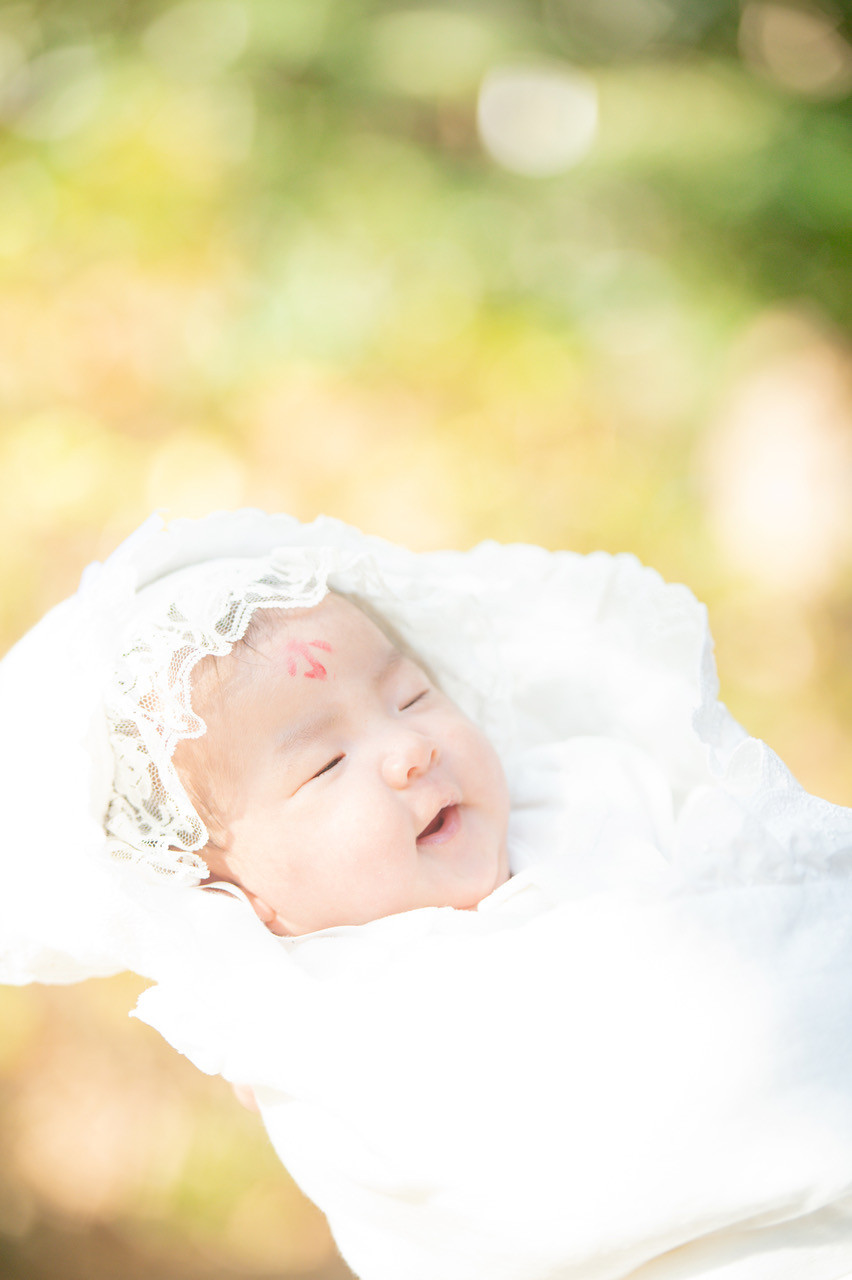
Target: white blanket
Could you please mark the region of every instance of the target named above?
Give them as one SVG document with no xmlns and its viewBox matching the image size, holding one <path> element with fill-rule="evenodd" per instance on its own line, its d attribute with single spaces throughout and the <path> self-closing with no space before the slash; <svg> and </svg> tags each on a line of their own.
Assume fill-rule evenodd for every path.
<svg viewBox="0 0 852 1280">
<path fill-rule="evenodd" d="M 580 556 L 487 544 L 467 554 L 410 555 L 326 520 L 309 526 L 252 513 L 178 526 L 142 539 L 123 559 L 0 667 L 0 709 L 19 715 L 58 674 L 44 663 L 64 628 L 79 631 L 136 567 L 140 582 L 222 548 L 250 555 L 286 541 L 336 546 L 341 555 L 336 585 L 367 592 L 491 732 L 505 759 L 514 801 L 509 843 L 514 877 L 473 913 L 431 908 L 289 941 L 273 938 L 238 897 L 145 884 L 98 860 L 95 817 L 73 859 L 39 845 L 41 873 L 70 897 L 63 910 L 21 907 L 31 885 L 18 857 L 3 865 L 12 908 L 0 908 L 0 960 L 6 980 L 66 980 L 127 965 L 156 979 L 137 1012 L 201 1068 L 256 1087 L 269 1134 L 288 1169 L 326 1213 L 346 1260 L 363 1280 L 831 1280 L 852 1275 L 852 812 L 806 796 L 767 747 L 743 734 L 719 704 L 704 611 L 684 588 L 668 586 L 630 557 Z M 94 718 L 83 741 L 51 739 L 58 759 L 68 759 L 66 808 L 87 789 L 102 806 L 103 768 Z M 26 750 L 52 754 L 36 731 L 2 762 L 23 813 L 27 801 Z M 28 840 L 8 795 L 13 849 Z"/>
</svg>

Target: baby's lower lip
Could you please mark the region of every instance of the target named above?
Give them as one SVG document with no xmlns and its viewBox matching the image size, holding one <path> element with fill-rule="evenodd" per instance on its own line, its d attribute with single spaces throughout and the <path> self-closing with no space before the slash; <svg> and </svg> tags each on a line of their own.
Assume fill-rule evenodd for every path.
<svg viewBox="0 0 852 1280">
<path fill-rule="evenodd" d="M 431 834 L 418 837 L 417 846 L 430 845 L 439 845 L 451 840 L 458 830 L 461 822 L 459 807 L 456 803 L 443 808 L 440 812 L 443 819 L 438 829 Z"/>
</svg>

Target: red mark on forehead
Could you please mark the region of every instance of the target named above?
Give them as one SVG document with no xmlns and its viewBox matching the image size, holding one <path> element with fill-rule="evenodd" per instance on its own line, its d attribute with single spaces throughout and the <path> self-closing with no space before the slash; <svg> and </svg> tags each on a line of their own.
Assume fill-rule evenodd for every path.
<svg viewBox="0 0 852 1280">
<path fill-rule="evenodd" d="M 287 655 L 287 667 L 290 677 L 296 677 L 298 669 L 298 658 L 301 657 L 308 664 L 308 669 L 303 672 L 305 678 L 324 680 L 327 676 L 326 668 L 313 655 L 308 652 L 309 648 L 317 648 L 328 652 L 332 652 L 332 646 L 327 642 L 322 640 L 304 641 L 294 639 L 289 641 L 285 647 L 285 651 Z"/>
</svg>

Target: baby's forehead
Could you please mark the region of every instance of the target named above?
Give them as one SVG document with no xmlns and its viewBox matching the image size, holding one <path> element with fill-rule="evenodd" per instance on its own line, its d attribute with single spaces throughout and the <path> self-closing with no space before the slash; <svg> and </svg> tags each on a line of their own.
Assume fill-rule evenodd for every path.
<svg viewBox="0 0 852 1280">
<path fill-rule="evenodd" d="M 283 663 L 291 668 L 294 658 L 314 648 L 318 654 L 346 652 L 354 646 L 383 653 L 399 647 L 383 625 L 359 605 L 336 593 L 330 591 L 319 604 L 309 608 L 284 609 L 278 608 L 256 610 L 243 638 L 233 648 L 229 656 L 245 661 L 253 656 L 261 663 Z M 304 673 L 310 678 L 321 678 L 320 671 L 313 669 Z"/>
<path fill-rule="evenodd" d="M 280 683 L 311 681 L 317 684 L 325 683 L 343 658 L 348 679 L 355 683 L 373 679 L 378 668 L 391 667 L 407 658 L 416 661 L 401 643 L 359 605 L 335 593 L 330 592 L 316 607 L 294 609 L 268 608 L 256 610 L 244 635 L 225 656 L 204 658 L 197 666 L 193 680 L 193 694 L 203 701 L 215 694 L 229 700 L 250 687 L 255 689 L 271 680 Z"/>
<path fill-rule="evenodd" d="M 360 620 L 366 618 L 364 611 L 347 599 L 337 593 L 329 591 L 319 603 L 310 607 L 283 608 L 277 607 L 255 609 L 242 640 L 236 643 L 251 648 L 262 648 L 279 637 L 307 625 L 322 630 L 345 631 L 347 627 L 357 626 Z"/>
</svg>

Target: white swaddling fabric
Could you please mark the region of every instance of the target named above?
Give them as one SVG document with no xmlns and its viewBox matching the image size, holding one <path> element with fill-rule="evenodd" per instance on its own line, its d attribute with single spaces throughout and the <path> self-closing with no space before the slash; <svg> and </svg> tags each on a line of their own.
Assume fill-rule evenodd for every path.
<svg viewBox="0 0 852 1280">
<path fill-rule="evenodd" d="M 7 981 L 67 981 L 128 966 L 157 980 L 139 1001 L 138 1014 L 204 1070 L 255 1087 L 270 1137 L 291 1173 L 328 1216 L 342 1253 L 361 1280 L 839 1280 L 852 1274 L 852 812 L 807 796 L 766 746 L 746 736 L 719 702 L 704 610 L 684 587 L 668 586 L 629 556 L 577 555 L 486 544 L 469 552 L 414 555 L 326 519 L 307 524 L 246 511 L 142 532 L 0 664 L 0 711 L 29 725 L 2 747 L 8 835 L 0 920 L 0 975 Z M 504 760 L 512 791 L 511 880 L 470 913 L 431 907 L 292 940 L 272 937 L 240 897 L 142 880 L 103 858 L 102 816 L 109 771 L 99 730 L 97 698 L 108 631 L 135 589 L 187 564 L 226 554 L 252 556 L 283 545 L 324 547 L 335 559 L 330 584 L 366 597 L 433 666 L 447 689 L 491 734 Z M 58 800 L 42 819 L 37 800 L 49 792 Z"/>
</svg>

